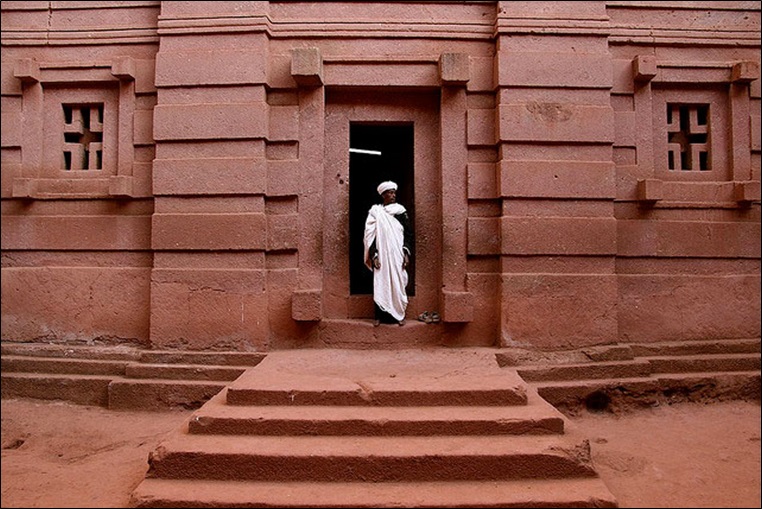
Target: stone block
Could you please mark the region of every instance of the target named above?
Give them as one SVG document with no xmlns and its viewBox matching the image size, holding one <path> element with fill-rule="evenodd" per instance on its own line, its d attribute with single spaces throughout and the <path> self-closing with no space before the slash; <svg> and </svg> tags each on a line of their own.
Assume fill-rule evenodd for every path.
<svg viewBox="0 0 762 509">
<path fill-rule="evenodd" d="M 397 86 L 414 87 L 424 87 L 431 88 L 440 86 L 441 82 L 437 65 L 426 61 L 416 62 L 405 61 L 401 62 L 387 59 L 382 61 L 361 62 L 347 61 L 342 62 L 334 61 L 325 68 L 325 82 L 338 87 L 342 86 L 359 87 L 369 86 L 382 87 L 393 87 Z"/>
<path fill-rule="evenodd" d="M 468 163 L 467 172 L 468 170 L 468 199 L 493 199 L 498 197 L 498 183 L 495 163 Z"/>
<path fill-rule="evenodd" d="M 638 201 L 653 203 L 664 198 L 663 181 L 656 179 L 639 179 L 637 182 L 637 197 Z"/>
<path fill-rule="evenodd" d="M 215 85 L 223 84 L 232 85 L 252 85 L 263 84 L 266 80 L 266 72 L 267 64 L 265 56 L 261 51 L 216 49 L 212 51 L 175 52 L 161 52 L 157 55 L 156 68 L 156 84 L 162 86 L 176 86 Z"/>
<path fill-rule="evenodd" d="M 464 85 L 470 80 L 470 64 L 468 54 L 462 53 L 442 53 L 439 60 L 439 66 L 440 78 L 443 85 Z"/>
<path fill-rule="evenodd" d="M 229 195 L 264 194 L 266 182 L 265 160 L 245 157 L 226 157 L 220 158 L 173 159 L 157 159 L 154 164 L 153 171 L 153 189 L 155 195 Z"/>
<path fill-rule="evenodd" d="M 614 145 L 618 147 L 636 147 L 639 132 L 642 128 L 639 124 L 637 114 L 633 111 L 616 111 L 614 119 L 615 129 L 615 134 Z"/>
<path fill-rule="evenodd" d="M 758 258 L 760 254 L 760 232 L 759 223 L 747 222 L 716 222 L 673 220 L 646 221 L 642 220 L 621 220 L 617 220 L 617 255 L 624 257 L 640 257 L 657 256 L 665 258 L 683 258 L 687 257 L 718 258 Z"/>
<path fill-rule="evenodd" d="M 285 141 L 298 140 L 299 136 L 299 106 L 269 106 L 269 122 L 268 141 Z"/>
<path fill-rule="evenodd" d="M 541 87 L 564 88 L 611 88 L 613 79 L 611 58 L 608 54 L 598 53 L 576 53 L 556 50 L 544 52 L 537 51 L 517 52 L 500 51 L 497 57 L 498 61 L 498 85 L 506 87 Z M 542 61 L 542 65 L 537 64 Z"/>
<path fill-rule="evenodd" d="M 266 192 L 267 196 L 289 196 L 298 194 L 299 190 L 299 170 L 298 161 L 294 160 L 269 160 L 266 162 L 267 172 L 267 187 Z"/>
<path fill-rule="evenodd" d="M 469 57 L 470 62 L 471 72 L 467 86 L 468 91 L 486 91 L 491 92 L 494 88 L 495 77 L 493 57 Z"/>
<path fill-rule="evenodd" d="M 502 307 L 511 311 L 502 315 L 501 346 L 516 346 L 523 343 L 550 350 L 560 350 L 610 342 L 617 337 L 617 277 L 609 274 L 507 274 L 502 276 Z"/>
<path fill-rule="evenodd" d="M 196 250 L 260 250 L 266 248 L 266 218 L 264 214 L 252 213 L 192 214 L 153 214 L 152 219 L 152 234 L 153 249 L 160 250 L 175 250 L 179 249 Z"/>
<path fill-rule="evenodd" d="M 322 292 L 319 290 L 299 290 L 292 293 L 292 318 L 297 321 L 320 321 L 322 317 Z"/>
<path fill-rule="evenodd" d="M 505 160 L 500 163 L 500 195 L 506 197 L 537 198 L 576 198 L 609 199 L 615 196 L 615 169 L 613 163 L 598 161 L 564 161 L 554 160 L 544 161 L 522 160 Z"/>
<path fill-rule="evenodd" d="M 133 142 L 136 146 L 145 145 L 154 145 L 153 134 L 153 111 L 151 110 L 139 109 L 134 111 L 133 136 Z"/>
<path fill-rule="evenodd" d="M 43 216 L 2 214 L 1 219 L 2 244 L 4 249 L 15 250 L 114 251 L 121 250 L 136 251 L 150 249 L 151 235 L 151 216 L 121 216 L 115 215 L 93 216 L 57 216 L 49 215 Z"/>
<path fill-rule="evenodd" d="M 500 254 L 500 218 L 468 218 L 468 255 L 493 255 Z"/>
<path fill-rule="evenodd" d="M 652 80 L 657 74 L 657 65 L 655 57 L 652 55 L 637 55 L 632 61 L 633 79 L 638 82 L 647 82 Z"/>
<path fill-rule="evenodd" d="M 318 48 L 314 47 L 308 48 L 296 48 L 292 50 L 291 70 L 291 74 L 295 81 L 301 86 L 315 87 L 323 85 L 323 66 L 322 57 Z"/>
<path fill-rule="evenodd" d="M 469 292 L 459 292 L 443 291 L 442 298 L 443 309 L 442 318 L 444 322 L 458 323 L 469 322 L 473 321 L 473 312 L 474 308 L 473 301 L 473 295 Z"/>
<path fill-rule="evenodd" d="M 524 142 L 537 143 L 542 142 L 559 143 L 582 142 L 603 143 L 614 142 L 614 110 L 609 106 L 604 107 L 561 102 L 552 102 L 533 101 L 523 104 L 507 104 L 498 106 L 500 142 Z"/>
<path fill-rule="evenodd" d="M 467 142 L 469 146 L 476 146 L 495 145 L 496 133 L 495 111 L 492 109 L 469 109 L 467 112 Z"/>
<path fill-rule="evenodd" d="M 130 81 L 136 79 L 136 68 L 134 60 L 128 57 L 123 57 L 115 60 L 112 65 L 111 74 L 121 80 Z"/>
<path fill-rule="evenodd" d="M 507 255 L 578 255 L 609 256 L 615 254 L 617 249 L 617 219 L 610 218 L 576 217 L 572 218 L 556 217 L 548 218 L 502 216 L 501 236 L 502 254 Z"/>
<path fill-rule="evenodd" d="M 109 179 L 109 195 L 120 197 L 133 197 L 133 182 L 134 180 L 132 176 L 111 176 Z"/>
<path fill-rule="evenodd" d="M 252 103 L 222 103 L 157 105 L 154 111 L 154 137 L 156 141 L 194 140 L 249 139 L 266 137 L 268 124 L 267 119 L 267 104 L 263 101 Z"/>
<path fill-rule="evenodd" d="M 300 217 L 296 214 L 281 214 L 277 215 L 267 215 L 267 251 L 292 250 L 296 250 L 298 246 L 299 231 L 298 226 Z"/>
<path fill-rule="evenodd" d="M 0 124 L 1 128 L 0 135 L 0 144 L 3 148 L 20 147 L 24 140 L 23 129 L 19 128 L 23 123 L 22 105 L 21 101 L 3 98 L 3 108 L 0 114 Z"/>
<path fill-rule="evenodd" d="M 30 83 L 39 82 L 40 78 L 40 68 L 38 63 L 31 59 L 18 59 L 14 67 L 14 76 L 24 82 Z"/>
<path fill-rule="evenodd" d="M 734 182 L 734 196 L 736 201 L 743 203 L 760 202 L 761 196 L 761 192 L 760 181 L 743 181 L 743 182 Z"/>
<path fill-rule="evenodd" d="M 753 114 L 750 117 L 751 145 L 750 149 L 754 152 L 759 152 L 762 148 L 762 125 L 761 116 Z"/>
<path fill-rule="evenodd" d="M 742 61 L 734 64 L 731 71 L 731 81 L 735 83 L 749 83 L 760 78 L 759 63 L 752 61 Z"/>
<path fill-rule="evenodd" d="M 12 197 L 17 198 L 32 198 L 35 192 L 36 184 L 35 179 L 22 178 L 14 178 L 12 185 Z"/>
<path fill-rule="evenodd" d="M 620 336 L 628 338 L 632 341 L 645 341 L 652 342 L 701 339 L 722 337 L 727 338 L 747 338 L 760 337 L 760 274 L 692 274 L 687 271 L 682 274 L 618 274 L 618 328 Z"/>
</svg>

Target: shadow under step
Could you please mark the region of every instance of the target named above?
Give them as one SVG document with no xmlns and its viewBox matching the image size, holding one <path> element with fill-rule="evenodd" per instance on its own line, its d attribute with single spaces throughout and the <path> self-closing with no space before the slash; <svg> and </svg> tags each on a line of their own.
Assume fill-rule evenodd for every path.
<svg viewBox="0 0 762 509">
<path fill-rule="evenodd" d="M 708 399 L 719 400 L 760 400 L 760 371 L 740 371 L 738 372 L 673 373 L 654 375 L 649 377 L 545 382 L 533 384 L 539 395 L 555 407 L 565 413 L 574 413 L 582 409 L 599 410 L 616 409 L 621 406 L 650 407 L 665 403 L 684 401 L 698 401 Z"/>
<path fill-rule="evenodd" d="M 361 482 L 319 483 L 286 482 L 282 483 L 263 482 L 145 479 L 132 494 L 131 507 L 161 508 L 166 507 L 267 507 L 290 508 L 344 507 L 348 508 L 399 507 L 483 507 L 491 508 L 526 507 L 618 507 L 616 500 L 599 478 L 572 478 L 574 479 L 486 481 L 370 483 Z"/>
</svg>

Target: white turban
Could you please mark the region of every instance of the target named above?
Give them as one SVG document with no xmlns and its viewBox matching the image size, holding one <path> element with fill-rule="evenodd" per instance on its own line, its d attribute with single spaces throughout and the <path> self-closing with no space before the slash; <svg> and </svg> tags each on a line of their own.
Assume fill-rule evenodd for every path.
<svg viewBox="0 0 762 509">
<path fill-rule="evenodd" d="M 386 182 L 383 182 L 377 187 L 377 191 L 379 195 L 383 194 L 386 191 L 390 190 L 394 190 L 396 191 L 398 187 L 396 183 L 392 181 L 384 181 Z"/>
</svg>

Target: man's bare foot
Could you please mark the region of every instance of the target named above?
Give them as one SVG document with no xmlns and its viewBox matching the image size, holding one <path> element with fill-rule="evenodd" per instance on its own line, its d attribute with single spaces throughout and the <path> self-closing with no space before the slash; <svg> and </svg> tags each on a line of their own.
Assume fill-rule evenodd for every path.
<svg viewBox="0 0 762 509">
<path fill-rule="evenodd" d="M 378 327 L 380 325 L 380 321 L 378 320 L 374 320 L 373 322 L 373 326 L 376 327 Z"/>
<path fill-rule="evenodd" d="M 404 326 L 406 322 L 405 319 L 403 319 L 398 322 L 399 327 L 400 326 Z"/>
</svg>

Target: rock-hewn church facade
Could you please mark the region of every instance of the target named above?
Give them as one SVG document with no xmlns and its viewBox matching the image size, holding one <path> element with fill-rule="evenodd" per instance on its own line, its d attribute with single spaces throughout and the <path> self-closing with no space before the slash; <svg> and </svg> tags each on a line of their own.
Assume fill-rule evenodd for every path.
<svg viewBox="0 0 762 509">
<path fill-rule="evenodd" d="M 300 347 L 516 346 L 554 350 L 610 343 L 760 337 L 760 4 L 746 1 L 421 2 L 175 1 L 2 1 L 2 340 L 101 343 L 202 350 L 266 350 Z M 372 327 L 373 305 L 362 257 L 362 227 L 380 181 L 398 182 L 398 198 L 410 211 L 415 234 L 407 325 Z M 424 311 L 440 313 L 439 324 L 415 320 Z"/>
</svg>

